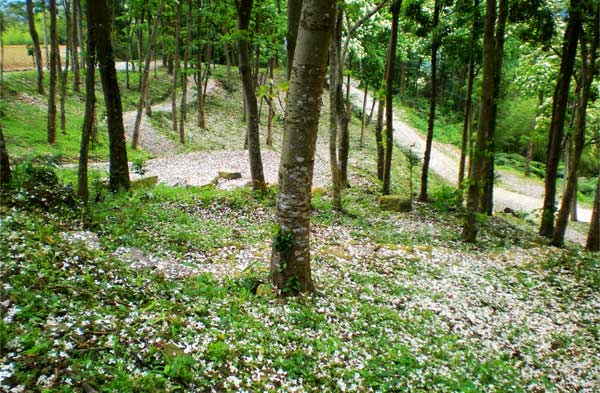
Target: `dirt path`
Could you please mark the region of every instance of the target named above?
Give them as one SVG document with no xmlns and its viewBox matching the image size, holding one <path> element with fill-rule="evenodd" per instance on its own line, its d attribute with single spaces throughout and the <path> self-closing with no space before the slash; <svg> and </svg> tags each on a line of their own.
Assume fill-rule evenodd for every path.
<svg viewBox="0 0 600 393">
<path fill-rule="evenodd" d="M 494 207 L 497 212 L 508 208 L 518 211 L 530 212 L 540 209 L 543 203 L 543 186 L 534 180 L 522 179 L 512 173 L 504 171 L 498 171 L 500 178 L 501 185 L 494 188 Z M 456 147 L 434 141 L 432 147 L 430 169 L 452 184 L 457 185 L 459 152 Z M 416 130 L 401 120 L 394 113 L 394 139 L 397 145 L 407 149 L 414 145 L 413 150 L 422 155 L 425 149 L 425 137 Z M 354 81 L 351 84 L 351 93 L 355 105 L 362 105 L 363 91 L 358 88 L 358 82 Z M 581 244 L 585 244 L 585 236 L 573 230 L 567 230 L 567 239 Z M 578 220 L 589 223 L 591 219 L 592 210 L 586 208 L 578 207 Z M 367 107 L 371 107 L 373 96 L 367 95 Z"/>
</svg>

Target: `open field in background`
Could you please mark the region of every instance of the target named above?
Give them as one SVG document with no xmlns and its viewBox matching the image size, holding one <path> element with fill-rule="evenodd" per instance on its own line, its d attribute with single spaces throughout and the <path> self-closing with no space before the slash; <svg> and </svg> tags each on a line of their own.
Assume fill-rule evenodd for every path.
<svg viewBox="0 0 600 393">
<path fill-rule="evenodd" d="M 2 63 L 5 71 L 11 71 L 29 69 L 34 69 L 34 60 L 32 56 L 28 55 L 28 50 L 26 45 L 6 45 L 4 48 L 4 52 L 2 58 Z M 62 45 L 61 44 L 60 49 L 61 60 L 64 61 L 65 56 L 66 46 Z M 44 48 L 42 45 L 42 56 L 45 66 L 47 62 Z"/>
</svg>

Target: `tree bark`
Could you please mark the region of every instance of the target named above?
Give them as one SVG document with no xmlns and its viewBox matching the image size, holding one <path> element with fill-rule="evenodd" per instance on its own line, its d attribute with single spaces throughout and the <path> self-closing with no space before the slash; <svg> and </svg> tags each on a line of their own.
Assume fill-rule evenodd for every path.
<svg viewBox="0 0 600 393">
<path fill-rule="evenodd" d="M 366 115 L 366 107 L 368 92 L 368 82 L 365 82 L 362 110 L 361 115 L 361 124 L 360 143 L 360 147 L 361 151 L 364 146 L 364 134 Z"/>
<path fill-rule="evenodd" d="M 65 64 L 64 68 L 61 73 L 60 96 L 60 125 L 62 134 L 66 134 L 66 89 L 68 77 L 69 61 L 69 53 L 72 43 L 71 37 L 67 36 L 67 45 L 65 53 Z M 70 18 L 70 8 L 67 0 L 64 0 L 63 3 L 64 7 L 66 27 L 66 31 L 69 32 L 71 23 Z M 63 67 L 59 66 L 59 70 Z"/>
<path fill-rule="evenodd" d="M 82 128 L 82 135 L 80 145 L 80 150 L 78 168 L 78 195 L 82 200 L 87 202 L 89 197 L 88 178 L 88 167 L 89 145 L 91 137 L 94 120 L 95 104 L 96 106 L 95 89 L 96 37 L 96 30 L 91 23 L 88 23 L 87 46 L 86 57 L 87 69 L 85 83 L 85 103 L 84 122 Z M 88 21 L 90 20 L 89 15 L 92 11 L 91 7 L 87 7 L 87 11 Z"/>
<path fill-rule="evenodd" d="M 244 98 L 246 105 L 246 117 L 249 155 L 253 189 L 255 191 L 263 192 L 266 191 L 266 184 L 264 178 L 260 145 L 258 110 L 254 81 L 252 73 L 249 55 L 249 45 L 248 38 L 244 37 L 240 37 L 237 41 L 238 52 L 239 56 L 239 70 L 242 81 Z M 238 9 L 238 30 L 247 34 L 249 26 L 251 13 L 253 4 L 253 0 L 241 0 Z"/>
<path fill-rule="evenodd" d="M 502 69 L 505 37 L 505 29 L 508 16 L 508 0 L 499 0 L 498 17 L 495 33 L 495 64 L 494 87 L 494 98 L 492 112 L 492 118 L 488 132 L 487 138 L 488 142 L 487 153 L 484 160 L 485 170 L 485 174 L 480 212 L 489 216 L 493 215 L 493 192 L 495 173 L 495 164 L 494 160 L 495 154 L 495 133 L 498 108 L 498 104 L 500 96 L 500 90 Z"/>
<path fill-rule="evenodd" d="M 191 47 L 191 24 L 192 4 L 192 0 L 187 0 L 186 34 L 186 45 L 184 55 L 184 69 L 182 77 L 182 96 L 180 106 L 180 115 L 179 134 L 181 143 L 185 143 L 185 123 L 187 116 L 187 104 L 188 70 L 188 66 Z"/>
<path fill-rule="evenodd" d="M 424 202 L 428 201 L 428 184 L 429 164 L 430 160 L 435 120 L 437 89 L 437 53 L 440 43 L 437 30 L 439 22 L 440 6 L 440 0 L 435 0 L 432 29 L 431 52 L 431 89 L 430 104 L 427 135 L 421 175 L 421 183 L 419 200 Z"/>
<path fill-rule="evenodd" d="M 586 245 L 586 250 L 589 251 L 596 252 L 600 251 L 600 177 L 599 175 L 596 189 L 596 193 L 593 205 L 592 217 L 591 219 Z"/>
<path fill-rule="evenodd" d="M 385 104 L 384 100 L 380 98 L 378 101 L 378 107 L 376 123 L 375 132 L 376 145 L 377 157 L 377 176 L 380 181 L 383 181 L 384 168 L 385 154 L 385 150 L 383 142 L 383 126 L 384 110 Z M 374 99 L 375 102 L 375 96 Z"/>
<path fill-rule="evenodd" d="M 332 180 L 332 189 L 333 193 L 332 204 L 334 209 L 341 210 L 342 206 L 341 195 L 342 185 L 340 171 L 341 171 L 338 153 L 338 146 L 337 144 L 338 134 L 341 130 L 344 115 L 343 98 L 340 74 L 340 57 L 343 16 L 343 10 L 336 6 L 336 15 L 329 45 L 329 99 L 330 103 L 329 122 L 329 157 Z"/>
<path fill-rule="evenodd" d="M 124 127 L 123 123 L 121 98 L 114 59 L 111 37 L 112 24 L 108 7 L 106 1 L 88 2 L 88 23 L 91 23 L 97 34 L 95 44 L 102 84 L 107 115 L 110 157 L 109 180 L 109 189 L 114 192 L 120 189 L 129 189 L 130 185 L 128 162 Z"/>
<path fill-rule="evenodd" d="M 140 91 L 141 91 L 134 128 L 132 140 L 132 148 L 137 149 L 139 142 L 139 131 L 142 118 L 145 98 L 147 94 L 148 79 L 149 75 L 152 48 L 154 47 L 158 28 L 162 16 L 165 0 L 161 0 L 154 23 L 152 30 L 149 45 L 149 49 L 145 61 Z"/>
<path fill-rule="evenodd" d="M 287 44 L 287 79 L 289 80 L 291 76 L 291 72 L 295 50 L 301 15 L 303 0 L 288 0 L 287 17 L 287 21 L 288 25 L 286 38 Z"/>
<path fill-rule="evenodd" d="M 299 292 L 312 292 L 315 288 L 312 280 L 310 264 L 310 206 L 314 159 L 328 46 L 335 15 L 335 0 L 305 0 L 291 75 L 286 122 L 284 133 L 279 173 L 279 190 L 277 200 L 277 216 L 278 232 L 273 242 L 271 265 L 271 278 L 274 285 L 287 295 Z"/>
<path fill-rule="evenodd" d="M 175 37 L 174 60 L 172 96 L 172 131 L 177 134 L 178 128 L 177 98 L 177 92 L 180 63 L 180 50 L 181 28 L 182 4 L 181 0 L 177 2 L 177 11 L 175 17 Z M 183 145 L 185 142 L 185 138 L 180 135 L 180 141 Z"/>
<path fill-rule="evenodd" d="M 3 132 L 2 126 L 0 124 L 0 185 L 6 185 L 10 183 L 11 177 L 10 161 Z"/>
<path fill-rule="evenodd" d="M 71 39 L 72 57 L 73 79 L 73 90 L 76 92 L 80 92 L 80 87 L 81 83 L 80 78 L 79 50 L 80 42 L 79 43 L 78 28 L 77 17 L 79 6 L 79 0 L 71 0 L 72 2 L 71 6 L 72 10 L 72 22 L 69 30 L 68 29 Z"/>
<path fill-rule="evenodd" d="M 496 0 L 486 0 L 486 13 L 484 25 L 483 58 L 483 77 L 479 120 L 478 124 L 476 145 L 472 151 L 472 157 L 470 169 L 468 190 L 467 209 L 463 231 L 463 240 L 467 242 L 475 242 L 478 231 L 477 218 L 480 201 L 480 197 L 485 176 L 485 169 L 484 160 L 487 153 L 487 142 L 486 138 L 493 119 L 495 64 L 495 52 L 494 31 L 496 20 Z"/>
<path fill-rule="evenodd" d="M 49 84 L 48 107 L 47 130 L 48 133 L 47 138 L 49 144 L 54 145 L 56 142 L 56 116 L 57 112 L 56 101 L 56 90 L 58 66 L 57 58 L 58 54 L 57 18 L 56 0 L 49 0 L 50 24 L 50 39 L 51 43 L 50 56 L 50 79 Z"/>
<path fill-rule="evenodd" d="M 600 23 L 600 8 L 596 5 L 594 29 L 592 43 L 588 53 L 584 35 L 582 34 L 580 40 L 581 64 L 581 85 L 575 123 L 574 143 L 574 147 L 570 161 L 568 165 L 569 169 L 565 179 L 566 185 L 563 195 L 560 208 L 557 216 L 552 239 L 552 244 L 556 246 L 562 246 L 564 243 L 564 237 L 566 232 L 569 214 L 577 197 L 577 174 L 585 144 L 586 114 L 589 99 L 591 91 L 591 86 L 595 72 L 596 66 L 596 55 L 598 47 Z M 576 203 L 574 207 L 576 210 Z"/>
<path fill-rule="evenodd" d="M 385 99 L 386 105 L 386 146 L 384 163 L 383 182 L 383 187 L 382 191 L 383 195 L 389 195 L 390 191 L 391 170 L 393 143 L 393 79 L 398 29 L 398 25 L 399 13 L 402 2 L 401 0 L 395 0 L 391 6 L 392 20 L 392 26 L 386 70 L 386 95 Z"/>
<path fill-rule="evenodd" d="M 33 50 L 37 72 L 37 90 L 39 94 L 44 94 L 43 73 L 43 68 L 42 57 L 39 38 L 37 31 L 35 27 L 35 22 L 33 10 L 33 0 L 27 0 L 26 5 L 27 11 L 27 15 L 29 30 L 33 43 Z"/>
<path fill-rule="evenodd" d="M 268 112 L 268 116 L 267 135 L 266 144 L 271 147 L 273 143 L 272 138 L 272 129 L 274 113 L 274 107 L 273 103 L 274 99 L 273 94 L 274 72 L 275 64 L 275 57 L 272 57 L 270 61 L 269 70 L 269 89 Z"/>
<path fill-rule="evenodd" d="M 576 54 L 578 37 L 581 27 L 580 0 L 571 0 L 569 16 L 563 42 L 560 70 L 553 96 L 552 116 L 546 157 L 545 191 L 540 229 L 540 235 L 551 238 L 554 231 L 554 214 L 555 210 L 557 170 L 560 158 L 560 150 L 563 137 L 564 125 L 571 78 L 573 71 Z"/>
</svg>

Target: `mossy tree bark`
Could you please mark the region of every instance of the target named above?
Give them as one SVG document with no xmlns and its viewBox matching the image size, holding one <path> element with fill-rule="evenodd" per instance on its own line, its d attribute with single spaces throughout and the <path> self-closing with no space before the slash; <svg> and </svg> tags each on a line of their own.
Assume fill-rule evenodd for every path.
<svg viewBox="0 0 600 393">
<path fill-rule="evenodd" d="M 560 153 L 563 135 L 571 78 L 573 71 L 577 48 L 577 43 L 581 27 L 581 13 L 579 0 L 571 0 L 567 25 L 564 35 L 559 76 L 558 75 L 553 97 L 552 114 L 546 158 L 545 190 L 541 223 L 539 233 L 543 236 L 551 238 L 554 230 L 554 219 L 556 195 L 557 172 L 560 159 Z"/>
<path fill-rule="evenodd" d="M 44 94 L 43 73 L 43 68 L 42 57 L 39 38 L 35 25 L 33 2 L 32 0 L 27 0 L 26 4 L 28 25 L 33 44 L 33 50 L 34 56 L 37 72 L 37 90 L 39 94 Z"/>
<path fill-rule="evenodd" d="M 566 185 L 557 217 L 552 240 L 552 244 L 556 246 L 562 246 L 564 242 L 564 238 L 567 227 L 568 217 L 572 208 L 576 209 L 576 205 L 573 207 L 573 202 L 576 198 L 577 174 L 583 151 L 585 144 L 586 112 L 591 91 L 591 87 L 596 69 L 596 59 L 599 42 L 600 28 L 600 8 L 597 4 L 595 10 L 595 20 L 593 24 L 593 31 L 591 35 L 591 43 L 588 54 L 586 35 L 582 34 L 580 38 L 581 66 L 581 87 L 579 93 L 579 101 L 576 112 L 574 143 L 574 148 L 568 168 L 568 173 L 566 179 Z"/>
<path fill-rule="evenodd" d="M 103 90 L 107 116 L 109 143 L 110 160 L 109 175 L 109 187 L 112 192 L 121 189 L 128 189 L 130 185 L 129 173 L 124 125 L 123 123 L 121 98 L 115 65 L 111 38 L 112 24 L 107 0 L 100 0 L 87 3 L 91 10 L 88 21 L 96 31 L 96 50 Z"/>
<path fill-rule="evenodd" d="M 317 135 L 329 41 L 335 14 L 335 0 L 304 0 L 302 15 L 291 73 L 286 119 L 279 172 L 279 190 L 277 198 L 277 216 L 278 232 L 273 243 L 271 266 L 271 277 L 273 284 L 286 294 L 315 291 L 310 265 L 310 211 L 311 189 Z"/>
<path fill-rule="evenodd" d="M 237 41 L 237 45 L 239 57 L 239 70 L 242 81 L 245 106 L 249 156 L 253 190 L 261 192 L 266 191 L 266 184 L 264 178 L 260 146 L 259 123 L 259 117 L 255 86 L 252 71 L 249 54 L 249 30 L 250 18 L 253 5 L 253 0 L 242 0 L 238 6 L 238 28 L 240 36 Z"/>
</svg>

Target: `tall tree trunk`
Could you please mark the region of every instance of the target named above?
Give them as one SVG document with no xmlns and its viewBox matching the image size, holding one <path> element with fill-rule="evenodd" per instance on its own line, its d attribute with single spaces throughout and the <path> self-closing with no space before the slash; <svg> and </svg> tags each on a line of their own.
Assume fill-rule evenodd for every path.
<svg viewBox="0 0 600 393">
<path fill-rule="evenodd" d="M 545 191 L 540 229 L 540 235 L 551 238 L 554 231 L 554 218 L 556 195 L 556 189 L 557 171 L 560 158 L 560 150 L 563 137 L 564 125 L 571 78 L 573 71 L 579 33 L 581 28 L 581 13 L 579 0 L 571 0 L 569 16 L 563 42 L 560 70 L 553 96 L 552 116 L 546 157 Z"/>
<path fill-rule="evenodd" d="M 175 16 L 175 37 L 174 60 L 173 80 L 172 101 L 172 128 L 173 132 L 177 133 L 178 129 L 177 99 L 177 93 L 178 81 L 180 65 L 180 50 L 181 28 L 182 4 L 181 0 L 177 2 L 177 12 Z M 182 144 L 185 143 L 185 139 L 180 137 L 180 141 Z"/>
<path fill-rule="evenodd" d="M 181 143 L 185 143 L 185 123 L 187 116 L 187 108 L 188 66 L 191 47 L 191 24 L 192 4 L 192 0 L 187 0 L 186 34 L 186 45 L 184 55 L 184 69 L 182 77 L 182 95 L 180 107 L 180 115 L 179 134 Z"/>
<path fill-rule="evenodd" d="M 348 76 L 346 97 L 344 100 L 343 91 L 343 57 L 340 57 L 339 66 L 339 78 L 338 82 L 339 98 L 339 102 L 337 106 L 339 126 L 338 156 L 339 166 L 339 177 L 341 189 L 344 189 L 348 187 L 348 169 L 349 147 L 350 136 L 349 133 L 349 105 L 350 77 Z"/>
<path fill-rule="evenodd" d="M 268 123 L 266 144 L 271 147 L 273 142 L 272 139 L 272 128 L 274 113 L 274 107 L 273 103 L 274 99 L 273 94 L 273 86 L 275 62 L 275 57 L 272 57 L 270 61 L 269 70 L 269 89 L 268 112 Z"/>
<path fill-rule="evenodd" d="M 484 25 L 483 58 L 483 77 L 479 120 L 478 125 L 476 145 L 472 151 L 472 159 L 470 163 L 467 208 L 463 230 L 463 240 L 469 242 L 475 242 L 478 231 L 477 216 L 479 209 L 480 197 L 485 176 L 485 169 L 484 160 L 487 153 L 487 135 L 493 119 L 495 67 L 495 53 L 494 30 L 496 19 L 496 0 L 486 0 L 486 13 Z"/>
<path fill-rule="evenodd" d="M 139 142 L 139 131 L 142 118 L 145 98 L 144 96 L 147 95 L 148 78 L 150 69 L 151 53 L 155 44 L 158 27 L 162 16 L 165 0 L 161 0 L 159 6 L 152 30 L 147 55 L 145 59 L 144 69 L 142 77 L 141 91 L 133 133 L 132 142 L 132 148 L 137 149 Z"/>
<path fill-rule="evenodd" d="M 65 52 L 65 64 L 64 68 L 61 73 L 60 96 L 60 125 L 62 133 L 66 135 L 66 89 L 68 77 L 69 61 L 69 53 L 72 43 L 71 37 L 67 36 L 67 44 Z M 69 4 L 67 0 L 63 0 L 64 10 L 65 13 L 66 31 L 69 32 L 71 23 L 70 18 L 70 9 Z"/>
<path fill-rule="evenodd" d="M 392 27 L 386 69 L 386 146 L 384 163 L 383 182 L 383 187 L 382 191 L 383 195 L 388 195 L 390 192 L 391 168 L 392 158 L 393 142 L 393 80 L 398 28 L 399 13 L 402 2 L 401 0 L 395 0 L 391 6 L 392 20 Z"/>
<path fill-rule="evenodd" d="M 95 94 L 96 33 L 92 24 L 88 22 L 87 42 L 86 49 L 87 49 L 85 57 L 87 65 L 87 69 L 85 81 L 85 105 L 84 120 L 82 128 L 82 135 L 80 145 L 80 150 L 78 168 L 78 195 L 83 201 L 87 201 L 89 197 L 88 178 L 88 167 L 89 145 L 92 134 L 96 101 Z M 89 15 L 92 11 L 91 7 L 87 7 L 87 12 L 88 20 L 90 20 Z"/>
<path fill-rule="evenodd" d="M 494 160 L 495 154 L 495 133 L 498 108 L 498 104 L 500 96 L 500 90 L 502 69 L 505 37 L 505 29 L 508 16 L 508 0 L 499 0 L 498 15 L 495 34 L 495 64 L 494 87 L 494 96 L 492 118 L 488 132 L 487 138 L 488 142 L 488 153 L 485 157 L 484 163 L 485 167 L 485 174 L 480 212 L 489 216 L 493 215 L 493 192 L 495 173 L 495 164 Z"/>
<path fill-rule="evenodd" d="M 80 78 L 79 50 L 80 45 L 78 33 L 78 24 L 77 19 L 79 3 L 79 0 L 71 0 L 72 14 L 73 18 L 69 31 L 71 41 L 72 55 L 73 81 L 73 90 L 76 92 L 80 92 L 80 87 L 81 83 Z"/>
<path fill-rule="evenodd" d="M 125 133 L 122 115 L 122 105 L 111 40 L 112 25 L 109 10 L 106 1 L 93 1 L 88 3 L 88 23 L 91 23 L 97 34 L 96 49 L 103 90 L 107 116 L 110 158 L 109 181 L 109 187 L 112 192 L 122 189 L 129 189 L 130 185 Z"/>
<path fill-rule="evenodd" d="M 273 242 L 271 265 L 271 278 L 274 285 L 286 294 L 292 294 L 298 292 L 311 292 L 315 289 L 311 274 L 310 261 L 310 230 L 311 188 L 313 173 L 314 159 L 328 46 L 335 15 L 335 0 L 304 0 L 302 16 L 291 74 L 286 119 L 279 172 L 279 190 L 277 200 L 277 216 L 278 232 Z"/>
<path fill-rule="evenodd" d="M 340 74 L 340 57 L 343 17 L 343 12 L 342 8 L 336 6 L 336 15 L 329 45 L 329 68 L 330 72 L 329 83 L 329 98 L 330 102 L 329 123 L 329 155 L 330 167 L 332 178 L 333 198 L 332 202 L 333 208 L 338 210 L 342 209 L 341 195 L 342 185 L 340 174 L 340 170 L 337 141 L 338 134 L 341 130 L 341 122 L 344 120 L 339 118 L 344 116 L 343 103 L 340 101 L 343 99 Z"/>
<path fill-rule="evenodd" d="M 385 154 L 385 150 L 383 140 L 383 126 L 385 101 L 380 97 L 378 100 L 378 107 L 376 123 L 375 131 L 375 135 L 377 156 L 377 176 L 380 181 L 383 181 L 384 168 Z M 375 96 L 374 99 L 375 102 Z"/>
<path fill-rule="evenodd" d="M 565 179 L 566 185 L 557 218 L 552 239 L 552 244 L 556 246 L 562 246 L 564 242 L 564 238 L 566 231 L 569 213 L 573 207 L 573 201 L 576 201 L 577 183 L 577 174 L 585 143 L 586 113 L 591 90 L 591 86 L 596 68 L 596 55 L 599 43 L 600 27 L 600 8 L 596 4 L 594 29 L 596 30 L 592 33 L 592 43 L 588 54 L 586 42 L 584 33 L 581 36 L 580 41 L 581 63 L 581 85 L 575 123 L 574 145 L 574 149 L 568 166 L 569 170 Z"/>
<path fill-rule="evenodd" d="M 303 8 L 303 0 L 288 0 L 287 17 L 287 24 L 288 22 L 286 39 L 287 45 L 287 79 L 289 80 L 291 76 L 291 72 L 295 50 L 301 15 L 301 12 Z"/>
<path fill-rule="evenodd" d="M 74 21 L 73 22 L 77 24 L 77 37 L 78 35 L 77 41 L 82 52 L 86 52 L 87 48 L 88 47 L 84 47 L 83 30 L 83 15 L 81 3 L 81 0 L 73 0 L 76 6 L 76 16 L 74 13 L 73 17 Z M 86 69 L 86 61 L 83 56 L 79 56 L 80 62 L 79 69 Z M 79 91 L 79 86 L 77 87 L 77 91 Z"/>
<path fill-rule="evenodd" d="M 427 135 L 421 175 L 421 184 L 419 200 L 424 202 L 428 201 L 428 182 L 429 166 L 431 154 L 433 135 L 435 120 L 437 89 L 437 52 L 440 43 L 437 30 L 439 22 L 440 6 L 440 0 L 435 0 L 432 29 L 432 33 L 431 64 L 431 89 L 430 104 Z"/>
<path fill-rule="evenodd" d="M 52 145 L 56 143 L 56 116 L 57 112 L 56 101 L 56 90 L 58 66 L 57 58 L 58 54 L 57 17 L 56 0 L 49 0 L 50 16 L 50 38 L 51 42 L 50 57 L 50 75 L 48 100 L 47 137 L 48 143 Z"/>
<path fill-rule="evenodd" d="M 3 134 L 3 130 L 0 124 L 0 186 L 9 184 L 11 179 L 10 161 L 5 139 Z"/>
<path fill-rule="evenodd" d="M 50 70 L 49 60 L 50 60 L 49 52 L 48 47 L 47 26 L 46 0 L 43 0 L 42 3 L 43 16 L 42 20 L 43 24 L 43 39 L 45 54 L 46 65 L 47 70 Z"/>
<path fill-rule="evenodd" d="M 246 105 L 246 117 L 250 165 L 253 190 L 261 192 L 266 191 L 266 185 L 264 177 L 260 147 L 260 142 L 258 112 L 258 108 L 249 55 L 249 43 L 247 37 L 240 37 L 237 41 L 239 60 L 239 70 L 242 81 L 244 98 Z M 253 0 L 241 0 L 238 9 L 238 30 L 243 32 L 250 33 L 248 31 L 253 3 Z"/>
<path fill-rule="evenodd" d="M 33 50 L 37 72 L 37 90 L 39 94 L 44 94 L 43 73 L 43 65 L 39 37 L 35 27 L 35 22 L 33 10 L 33 0 L 27 0 L 26 4 L 27 6 L 27 15 L 29 30 L 33 43 Z"/>
<path fill-rule="evenodd" d="M 360 144 L 361 151 L 364 145 L 364 134 L 366 115 L 366 106 L 368 94 L 368 82 L 365 82 L 365 87 L 363 98 L 363 102 L 361 116 L 361 123 Z"/>
<path fill-rule="evenodd" d="M 597 252 L 600 251 L 600 175 L 597 180 L 597 184 L 595 197 L 593 205 L 593 209 L 592 214 L 586 245 L 586 251 L 593 251 Z"/>
<path fill-rule="evenodd" d="M 458 194 L 457 205 L 462 208 L 463 202 L 465 168 L 470 132 L 470 122 L 472 107 L 472 98 L 474 78 L 474 53 L 473 53 L 477 38 L 476 25 L 479 19 L 479 0 L 474 0 L 473 7 L 473 15 L 471 29 L 470 48 L 467 72 L 467 91 L 465 100 L 461 144 L 461 150 L 459 162 L 458 181 L 459 192 Z"/>
</svg>

